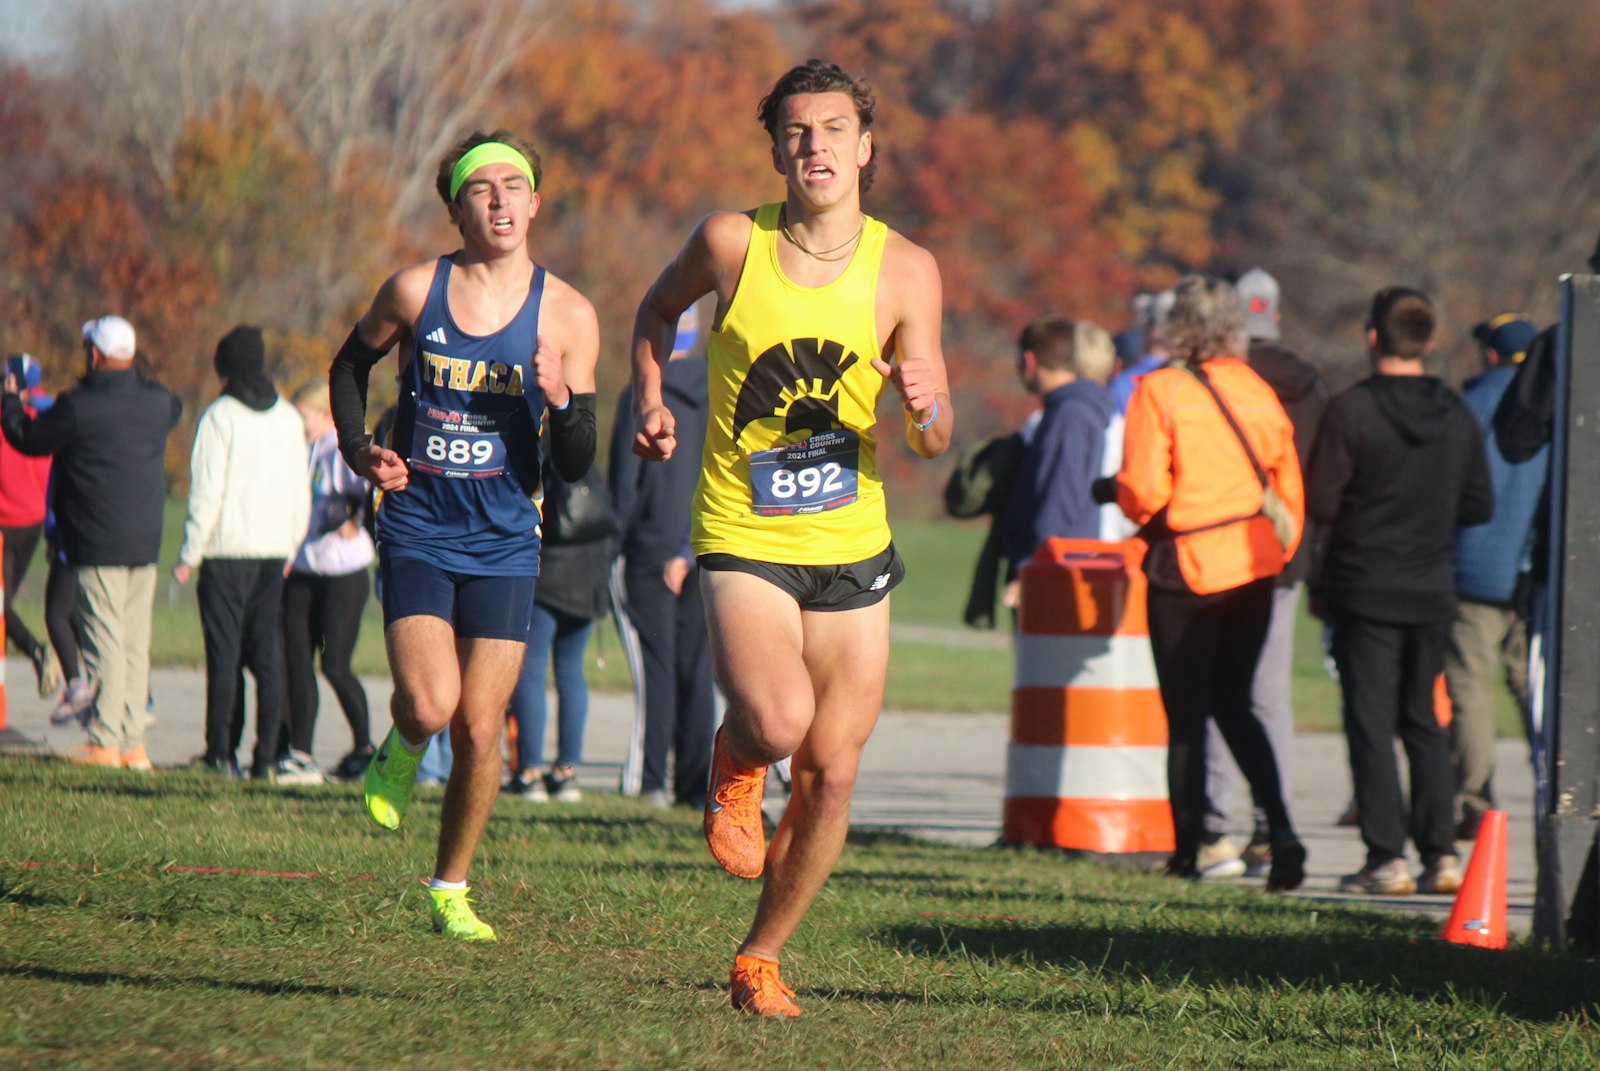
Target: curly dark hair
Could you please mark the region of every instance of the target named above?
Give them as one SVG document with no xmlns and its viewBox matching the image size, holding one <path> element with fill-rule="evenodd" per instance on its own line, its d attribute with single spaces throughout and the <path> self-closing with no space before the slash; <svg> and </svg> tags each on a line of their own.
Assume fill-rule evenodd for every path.
<svg viewBox="0 0 1600 1071">
<path fill-rule="evenodd" d="M 801 94 L 841 92 L 851 97 L 862 132 L 870 129 L 875 115 L 876 99 L 871 85 L 864 79 L 851 76 L 838 65 L 815 57 L 785 73 L 758 105 L 757 118 L 767 131 L 775 146 L 778 142 L 778 115 L 782 102 L 788 97 Z M 859 173 L 859 189 L 864 193 L 871 187 L 877 168 L 877 154 L 875 145 L 873 155 Z"/>
<path fill-rule="evenodd" d="M 1165 339 L 1169 354 L 1173 359 L 1197 364 L 1216 357 L 1243 357 L 1246 351 L 1248 339 L 1237 295 L 1232 286 L 1222 279 L 1203 275 L 1188 275 L 1176 283 L 1174 301 L 1168 317 Z"/>
<path fill-rule="evenodd" d="M 505 129 L 497 129 L 488 133 L 476 130 L 453 146 L 440 160 L 436 177 L 436 189 L 440 197 L 447 205 L 453 203 L 450 194 L 450 180 L 455 167 L 466 153 L 480 144 L 491 142 L 499 142 L 517 150 L 527 159 L 532 169 L 534 189 L 542 189 L 542 162 L 538 153 L 529 142 Z"/>
</svg>

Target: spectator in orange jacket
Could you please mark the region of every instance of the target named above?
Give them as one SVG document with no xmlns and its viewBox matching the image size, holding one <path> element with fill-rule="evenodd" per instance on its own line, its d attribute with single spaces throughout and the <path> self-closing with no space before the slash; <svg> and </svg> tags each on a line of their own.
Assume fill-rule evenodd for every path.
<svg viewBox="0 0 1600 1071">
<path fill-rule="evenodd" d="M 1223 280 L 1193 275 L 1180 281 L 1168 322 L 1169 365 L 1145 375 L 1129 400 L 1122 469 L 1096 489 L 1141 527 L 1147 543 L 1148 615 L 1153 657 L 1169 725 L 1168 779 L 1176 842 L 1168 872 L 1194 878 L 1205 837 L 1207 720 L 1213 718 L 1267 816 L 1272 852 L 1268 891 L 1292 890 L 1303 882 L 1306 851 L 1294 831 L 1268 734 L 1251 707 L 1252 678 L 1270 619 L 1274 579 L 1297 548 L 1303 519 L 1303 490 L 1291 423 L 1271 388 L 1245 363 L 1247 338 L 1235 290 Z"/>
</svg>

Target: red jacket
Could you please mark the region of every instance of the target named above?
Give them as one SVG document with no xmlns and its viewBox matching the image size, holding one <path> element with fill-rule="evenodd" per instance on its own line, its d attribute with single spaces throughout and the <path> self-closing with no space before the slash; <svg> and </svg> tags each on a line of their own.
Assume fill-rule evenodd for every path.
<svg viewBox="0 0 1600 1071">
<path fill-rule="evenodd" d="M 32 457 L 20 453 L 0 436 L 0 528 L 23 528 L 43 524 L 46 514 L 46 503 L 51 461 L 50 456 Z M 32 406 L 24 406 L 30 417 L 37 415 Z"/>
</svg>

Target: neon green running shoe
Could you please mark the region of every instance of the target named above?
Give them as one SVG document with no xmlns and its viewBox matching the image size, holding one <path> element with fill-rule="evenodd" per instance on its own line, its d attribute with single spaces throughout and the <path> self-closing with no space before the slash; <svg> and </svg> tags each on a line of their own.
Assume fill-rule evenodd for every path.
<svg viewBox="0 0 1600 1071">
<path fill-rule="evenodd" d="M 435 931 L 455 939 L 469 941 L 493 941 L 497 939 L 494 929 L 479 918 L 473 910 L 468 897 L 470 888 L 457 889 L 430 889 L 432 923 Z"/>
<path fill-rule="evenodd" d="M 422 757 L 409 751 L 395 729 L 391 729 L 366 769 L 364 780 L 364 801 L 369 817 L 382 828 L 393 830 L 399 827 L 408 807 L 415 784 L 415 776 Z"/>
</svg>

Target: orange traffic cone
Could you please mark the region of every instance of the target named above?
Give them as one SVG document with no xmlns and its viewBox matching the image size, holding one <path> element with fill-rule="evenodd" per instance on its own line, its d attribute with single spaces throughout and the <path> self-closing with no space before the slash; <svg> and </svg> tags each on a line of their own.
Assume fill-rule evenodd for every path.
<svg viewBox="0 0 1600 1071">
<path fill-rule="evenodd" d="M 1507 816 L 1504 811 L 1490 810 L 1484 813 L 1462 886 L 1458 892 L 1449 920 L 1441 936 L 1448 942 L 1490 949 L 1505 949 L 1507 942 Z"/>
</svg>

